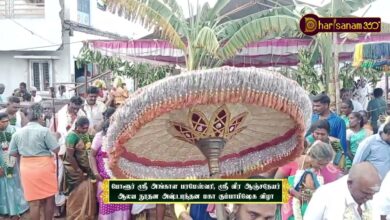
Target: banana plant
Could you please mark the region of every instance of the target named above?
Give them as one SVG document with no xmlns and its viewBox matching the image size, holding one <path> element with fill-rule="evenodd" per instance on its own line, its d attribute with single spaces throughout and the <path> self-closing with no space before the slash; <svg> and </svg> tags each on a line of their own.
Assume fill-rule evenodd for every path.
<svg viewBox="0 0 390 220">
<path fill-rule="evenodd" d="M 167 40 L 175 47 L 183 51 L 185 55 L 186 67 L 189 70 L 207 68 L 223 65 L 223 62 L 235 56 L 237 52 L 251 42 L 266 39 L 270 39 L 277 36 L 288 36 L 301 37 L 302 33 L 299 30 L 299 17 L 294 15 L 293 6 L 287 7 L 276 7 L 268 10 L 257 12 L 235 20 L 229 20 L 229 14 L 223 14 L 222 11 L 231 0 L 217 0 L 216 4 L 212 7 L 207 3 L 193 7 L 188 0 L 189 8 L 189 18 L 185 17 L 183 10 L 176 0 L 106 0 L 109 11 L 117 13 L 133 21 L 140 21 L 143 26 L 160 34 L 161 38 Z M 254 0 L 248 4 L 257 4 Z"/>
<path fill-rule="evenodd" d="M 312 56 L 312 52 L 308 49 L 301 49 L 298 53 L 298 57 L 299 61 L 298 66 L 297 82 L 307 91 L 312 94 L 317 94 L 321 92 L 321 88 L 323 88 L 323 83 L 320 75 L 316 69 L 314 68 L 315 62 L 314 64 L 311 58 Z"/>
<path fill-rule="evenodd" d="M 325 81 L 326 90 L 330 95 L 336 105 L 336 109 L 339 110 L 339 97 L 338 93 L 340 90 L 340 83 L 338 71 L 339 71 L 338 64 L 338 56 L 339 44 L 336 43 L 336 39 L 340 37 L 343 43 L 347 40 L 358 38 L 356 34 L 348 33 L 342 33 L 339 37 L 337 33 L 320 33 L 312 37 L 314 46 L 312 60 L 317 63 L 319 58 L 322 65 L 322 74 Z M 360 9 L 377 0 L 333 0 L 321 7 L 314 8 L 303 4 L 298 4 L 294 1 L 296 6 L 295 11 L 302 15 L 310 13 L 315 14 L 320 17 L 353 17 L 353 14 Z M 390 32 L 390 25 L 382 22 L 381 24 L 382 32 Z"/>
<path fill-rule="evenodd" d="M 207 3 L 193 7 L 189 4 L 189 18 L 185 17 L 183 10 L 176 0 L 106 0 L 107 8 L 113 13 L 117 13 L 132 21 L 139 22 L 145 27 L 159 34 L 161 38 L 169 41 L 174 47 L 183 51 L 185 55 L 186 66 L 188 70 L 208 68 L 222 65 L 227 60 L 232 58 L 243 48 L 251 42 L 280 37 L 304 37 L 299 27 L 299 21 L 304 14 L 312 13 L 322 17 L 348 17 L 358 10 L 375 1 L 376 0 L 333 0 L 329 3 L 320 7 L 311 7 L 307 5 L 299 4 L 294 0 L 292 6 L 282 6 L 275 0 L 267 0 L 275 4 L 274 8 L 258 12 L 236 19 L 228 19 L 231 12 L 221 13 L 230 0 L 217 0 L 213 8 Z M 311 60 L 316 63 L 321 61 L 323 68 L 322 74 L 325 81 L 326 89 L 338 104 L 338 97 L 335 91 L 339 91 L 339 84 L 338 75 L 335 66 L 338 61 L 333 59 L 338 54 L 332 49 L 338 45 L 334 43 L 332 34 L 326 33 L 321 33 L 312 37 L 314 47 Z M 382 23 L 382 32 L 390 32 L 390 25 Z M 248 4 L 256 4 L 255 0 Z"/>
</svg>

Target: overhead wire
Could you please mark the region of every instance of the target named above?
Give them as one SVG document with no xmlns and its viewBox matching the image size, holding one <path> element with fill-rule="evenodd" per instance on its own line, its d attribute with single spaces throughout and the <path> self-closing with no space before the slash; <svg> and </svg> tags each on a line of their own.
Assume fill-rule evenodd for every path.
<svg viewBox="0 0 390 220">
<path fill-rule="evenodd" d="M 65 45 L 69 45 L 79 43 L 85 42 L 83 41 L 73 41 L 75 42 L 63 43 L 58 43 L 49 45 L 39 46 L 34 47 L 24 48 L 9 50 L 7 51 L 26 51 L 36 49 L 47 48 L 57 46 Z"/>
<path fill-rule="evenodd" d="M 1 12 L 0 14 L 6 19 L 10 20 L 11 21 L 20 27 L 27 31 L 31 34 L 36 36 L 43 40 L 48 42 L 49 43 L 53 44 L 55 43 L 46 38 L 38 34 L 32 30 L 28 28 L 16 21 L 12 18 L 8 16 L 4 13 Z"/>
</svg>

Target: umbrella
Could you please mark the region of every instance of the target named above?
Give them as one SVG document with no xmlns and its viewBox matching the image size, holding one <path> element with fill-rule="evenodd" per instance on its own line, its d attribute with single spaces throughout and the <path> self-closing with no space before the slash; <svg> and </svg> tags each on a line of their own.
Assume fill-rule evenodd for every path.
<svg viewBox="0 0 390 220">
<path fill-rule="evenodd" d="M 353 62 L 353 66 L 358 67 L 360 66 L 366 68 L 374 68 L 380 70 L 387 69 L 389 68 L 390 58 L 390 42 L 376 42 L 374 43 L 359 43 L 355 45 L 354 58 Z"/>
<path fill-rule="evenodd" d="M 353 66 L 355 67 L 372 68 L 386 72 L 390 70 L 390 42 L 377 42 L 375 43 L 360 43 L 355 45 L 354 57 L 353 62 Z M 388 98 L 388 76 L 389 75 L 385 74 L 385 82 L 386 84 L 385 95 L 386 101 Z"/>
<path fill-rule="evenodd" d="M 240 68 L 224 67 L 214 69 L 195 71 L 166 78 L 148 86 L 134 94 L 113 116 L 104 145 L 110 153 L 109 160 L 110 172 L 117 178 L 169 179 L 180 178 L 207 178 L 216 174 L 222 177 L 244 178 L 287 163 L 302 153 L 305 129 L 309 125 L 312 109 L 311 102 L 306 92 L 294 81 L 286 78 L 278 73 L 256 68 Z"/>
</svg>

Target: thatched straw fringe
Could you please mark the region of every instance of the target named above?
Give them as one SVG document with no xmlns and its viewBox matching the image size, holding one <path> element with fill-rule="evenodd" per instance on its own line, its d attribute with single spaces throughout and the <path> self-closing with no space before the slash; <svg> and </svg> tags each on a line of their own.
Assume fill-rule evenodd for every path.
<svg viewBox="0 0 390 220">
<path fill-rule="evenodd" d="M 154 111 L 155 116 L 161 115 L 160 105 L 162 107 L 163 102 L 168 103 L 172 106 L 184 100 L 182 107 L 186 107 L 193 106 L 212 101 L 209 96 L 203 94 L 212 91 L 218 91 L 221 97 L 218 98 L 218 102 L 239 103 L 244 99 L 255 99 L 247 104 L 256 103 L 261 106 L 265 106 L 261 103 L 269 103 L 268 99 L 271 98 L 266 94 L 272 94 L 273 97 L 282 97 L 284 104 L 280 110 L 286 112 L 289 105 L 295 106 L 290 115 L 295 118 L 298 111 L 302 116 L 303 122 L 308 126 L 310 122 L 311 112 L 311 103 L 309 98 L 306 93 L 295 81 L 288 79 L 277 73 L 260 69 L 252 68 L 217 68 L 200 72 L 188 73 L 166 78 L 155 83 L 147 87 L 141 92 L 137 94 L 127 101 L 124 106 L 117 111 L 114 117 L 113 123 L 108 132 L 109 136 L 108 142 L 112 143 L 125 131 L 127 126 L 133 126 L 139 117 L 149 111 Z M 249 97 L 244 91 L 254 91 Z M 276 105 L 270 105 L 271 109 Z"/>
<path fill-rule="evenodd" d="M 307 94 L 295 81 L 288 79 L 277 73 L 265 70 L 253 68 L 218 68 L 214 69 L 186 73 L 161 80 L 147 87 L 130 99 L 115 113 L 113 122 L 108 131 L 108 143 L 113 144 L 107 148 L 112 148 L 111 161 L 114 166 L 120 156 L 125 150 L 122 145 L 128 140 L 133 137 L 142 126 L 159 116 L 172 110 L 186 108 L 202 104 L 223 104 L 228 103 L 232 104 L 237 103 L 268 107 L 288 114 L 297 124 L 297 140 L 299 146 L 303 144 L 303 138 L 300 137 L 308 126 L 310 122 L 311 112 L 311 103 Z"/>
<path fill-rule="evenodd" d="M 296 143 L 298 142 L 299 137 L 294 135 L 286 141 L 260 151 L 257 151 L 239 158 L 233 158 L 220 162 L 222 178 L 244 178 L 264 171 L 284 163 L 301 154 L 303 147 L 297 147 Z M 112 171 L 116 178 L 166 178 L 167 176 L 170 178 L 209 178 L 209 169 L 207 163 L 203 165 L 197 165 L 185 167 L 166 167 L 148 166 L 135 162 L 129 161 L 123 158 L 120 158 L 117 164 L 113 166 Z M 258 161 L 258 163 L 253 163 L 253 161 Z"/>
</svg>

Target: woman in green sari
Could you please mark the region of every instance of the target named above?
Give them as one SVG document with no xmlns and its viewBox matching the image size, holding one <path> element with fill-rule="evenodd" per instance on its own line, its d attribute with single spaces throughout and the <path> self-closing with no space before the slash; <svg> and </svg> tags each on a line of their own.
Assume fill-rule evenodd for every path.
<svg viewBox="0 0 390 220">
<path fill-rule="evenodd" d="M 350 169 L 351 168 L 353 159 L 359 145 L 368 135 L 367 131 L 364 127 L 364 120 L 361 114 L 357 112 L 356 112 L 349 114 L 350 125 L 350 127 L 347 131 L 346 140 L 347 138 L 347 151 L 348 157 L 346 160 L 346 169 Z"/>
<path fill-rule="evenodd" d="M 1 112 L 0 115 L 0 219 L 2 219 L 1 216 L 8 216 L 11 220 L 20 218 L 18 217 L 29 209 L 29 205 L 25 199 L 20 181 L 18 164 L 16 162 L 16 158 L 9 155 L 8 148 L 12 135 L 15 131 L 14 127 L 9 125 L 9 118 L 7 113 Z"/>
<path fill-rule="evenodd" d="M 88 133 L 89 125 L 89 120 L 85 117 L 79 117 L 75 124 L 75 130 L 71 131 L 66 138 L 66 150 L 64 164 L 65 178 L 64 185 L 64 193 L 68 196 L 67 203 L 67 218 L 74 220 L 78 219 L 87 220 L 95 218 L 96 210 L 96 191 L 95 187 L 96 180 L 89 163 L 89 155 L 91 151 L 91 143 L 92 139 Z"/>
</svg>

